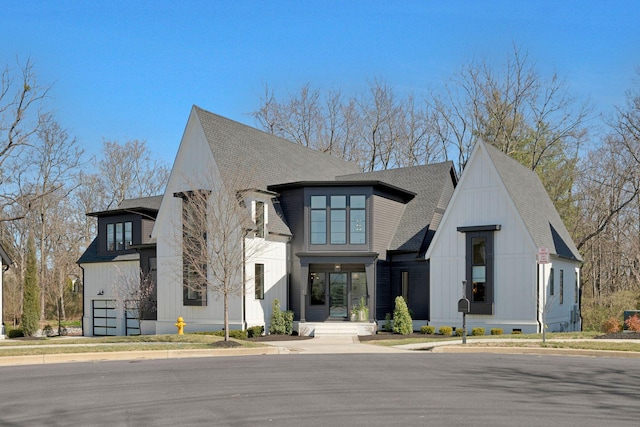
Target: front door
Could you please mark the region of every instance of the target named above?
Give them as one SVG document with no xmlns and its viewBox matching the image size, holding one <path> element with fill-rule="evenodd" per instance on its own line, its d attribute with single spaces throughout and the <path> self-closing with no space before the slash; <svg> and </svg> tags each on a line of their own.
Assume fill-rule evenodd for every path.
<svg viewBox="0 0 640 427">
<path fill-rule="evenodd" d="M 343 319 L 347 317 L 347 273 L 341 272 L 333 272 L 329 274 L 329 317 L 333 319 Z"/>
</svg>

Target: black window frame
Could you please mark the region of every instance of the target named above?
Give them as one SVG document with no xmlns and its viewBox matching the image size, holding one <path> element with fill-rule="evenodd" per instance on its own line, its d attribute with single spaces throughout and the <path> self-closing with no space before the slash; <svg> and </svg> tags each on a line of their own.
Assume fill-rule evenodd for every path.
<svg viewBox="0 0 640 427">
<path fill-rule="evenodd" d="M 560 268 L 559 277 L 559 304 L 562 305 L 564 301 L 564 270 Z"/>
<path fill-rule="evenodd" d="M 368 233 L 368 213 L 369 209 L 367 203 L 368 195 L 364 193 L 359 192 L 357 193 L 334 193 L 314 194 L 310 195 L 309 202 L 309 245 L 316 247 L 324 246 L 341 247 L 362 247 L 367 245 L 369 240 Z M 317 239 L 318 231 L 314 232 L 313 224 L 320 221 L 314 220 L 314 216 L 324 216 L 324 227 L 323 231 L 324 239 Z M 355 223 L 352 218 L 352 212 L 363 213 L 361 219 L 365 222 L 361 225 L 363 228 L 363 232 L 352 230 Z M 344 242 L 333 239 L 335 235 L 333 224 L 341 224 L 345 228 L 339 232 L 344 235 Z M 352 208 L 352 197 L 364 197 L 364 207 L 356 207 Z M 324 198 L 324 208 L 313 208 L 313 197 Z M 345 206 L 337 206 L 332 202 L 339 197 L 345 197 Z M 344 213 L 344 219 L 336 221 L 333 214 Z M 361 236 L 365 237 L 363 242 L 359 241 Z M 353 240 L 359 240 L 354 243 Z M 323 215 L 319 215 L 322 211 Z"/>
<path fill-rule="evenodd" d="M 264 264 L 260 263 L 254 263 L 254 296 L 256 300 L 264 300 L 264 275 L 265 271 L 264 268 Z"/>
<path fill-rule="evenodd" d="M 105 244 L 107 252 L 120 252 L 128 250 L 133 243 L 133 221 L 118 221 L 107 223 L 105 229 Z M 129 228 L 129 236 L 127 236 L 127 228 Z M 118 233 L 121 237 L 121 240 L 118 240 Z"/>
<path fill-rule="evenodd" d="M 458 227 L 457 231 L 465 234 L 465 275 L 467 284 L 466 289 L 466 297 L 470 302 L 470 309 L 469 314 L 494 315 L 495 289 L 495 232 L 501 229 L 501 225 L 485 225 L 482 226 Z M 481 238 L 485 239 L 485 250 L 484 257 L 485 275 L 484 290 L 485 292 L 484 301 L 475 301 L 473 297 L 474 288 L 473 285 L 473 239 Z"/>
</svg>

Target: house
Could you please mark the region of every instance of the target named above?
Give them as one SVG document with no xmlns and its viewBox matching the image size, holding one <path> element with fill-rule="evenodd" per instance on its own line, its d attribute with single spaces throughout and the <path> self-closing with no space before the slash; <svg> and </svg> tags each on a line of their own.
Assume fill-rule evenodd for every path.
<svg viewBox="0 0 640 427">
<path fill-rule="evenodd" d="M 3 291 L 3 276 L 5 271 L 11 266 L 12 262 L 4 248 L 0 245 L 0 298 L 0 339 L 3 339 L 5 337 L 4 324 L 2 321 L 3 305 L 3 297 L 2 299 Z"/>
<path fill-rule="evenodd" d="M 575 331 L 581 329 L 579 302 L 580 267 L 582 260 L 578 251 L 537 175 L 494 147 L 480 141 L 476 144 L 426 256 L 431 262 L 430 276 L 432 309 L 430 315 L 430 324 L 455 326 L 462 324 L 462 314 L 458 312 L 457 301 L 464 296 L 470 301 L 470 311 L 467 317 L 467 328 L 484 327 L 487 333 L 492 328 L 500 328 L 508 333 L 514 330 L 530 333 L 542 332 L 543 320 L 551 331 Z M 538 264 L 536 257 L 541 247 L 550 253 L 550 264 Z M 467 287 L 463 291 L 463 280 Z"/>
<path fill-rule="evenodd" d="M 151 241 L 151 233 L 161 201 L 161 196 L 155 196 L 122 201 L 116 208 L 103 211 L 87 213 L 87 215 L 97 218 L 97 235 L 77 262 L 83 271 L 83 334 L 88 336 L 113 335 L 126 335 L 142 333 L 154 333 L 155 329 L 140 331 L 137 316 L 131 316 L 131 311 L 125 312 L 122 306 L 127 302 L 126 297 L 117 291 L 126 279 L 139 276 L 141 270 L 155 281 L 156 267 L 155 243 Z M 149 320 L 154 321 L 155 313 L 150 313 Z"/>
<path fill-rule="evenodd" d="M 436 262 L 450 262 L 448 268 L 465 268 L 464 257 L 452 263 L 443 249 L 435 250 L 434 245 L 451 245 L 448 234 L 440 231 L 446 221 L 447 228 L 460 219 L 450 216 L 452 198 L 456 198 L 457 177 L 452 162 L 363 173 L 355 164 L 321 153 L 241 124 L 196 107 L 192 108 L 164 194 L 156 198 L 125 201 L 118 208 L 89 214 L 98 217 L 98 235 L 79 262 L 85 273 L 84 335 L 126 334 L 140 332 L 128 312 L 117 306 L 112 284 L 117 282 L 116 272 L 126 269 L 151 273 L 156 283 L 156 311 L 142 324 L 143 333 L 176 333 L 176 318 L 183 317 L 186 331 L 220 330 L 224 324 L 223 304 L 219 294 L 203 286 L 200 274 L 218 274 L 213 264 L 188 262 L 191 242 L 204 238 L 208 246 L 223 241 L 222 231 L 193 232 L 195 201 L 202 195 L 210 206 L 223 206 L 218 194 L 233 193 L 234 216 L 243 229 L 230 240 L 242 244 L 233 250 L 242 272 L 230 280 L 241 291 L 229 296 L 229 323 L 232 330 L 261 325 L 268 329 L 274 299 L 294 314 L 294 328 L 301 334 L 344 333 L 371 334 L 393 309 L 395 296 L 403 295 L 413 315 L 414 326 L 459 321 L 455 299 L 452 314 L 442 308 L 461 293 L 442 285 L 442 280 L 454 280 L 453 273 L 447 278 Z M 476 216 L 458 227 L 485 225 L 490 215 L 475 211 Z M 567 259 L 552 244 L 555 271 Z M 354 323 L 351 315 L 359 306 L 367 316 Z M 519 288 L 537 283 L 530 277 L 513 285 Z M 474 153 L 469 166 L 473 171 L 482 158 Z M 556 230 L 566 240 L 566 229 L 554 219 Z M 500 217 L 489 224 L 507 227 L 508 222 Z M 535 312 L 537 298 L 533 293 L 528 305 Z M 535 263 L 536 248 L 547 241 L 535 241 L 532 245 Z M 500 181 L 503 176 L 491 171 L 493 179 Z M 563 269 L 564 279 L 570 280 L 569 269 Z M 524 212 L 514 210 L 514 222 Z M 502 316 L 503 309 L 496 304 L 496 312 Z M 215 222 L 212 215 L 202 223 Z M 525 274 L 536 274 L 535 267 Z"/>
</svg>

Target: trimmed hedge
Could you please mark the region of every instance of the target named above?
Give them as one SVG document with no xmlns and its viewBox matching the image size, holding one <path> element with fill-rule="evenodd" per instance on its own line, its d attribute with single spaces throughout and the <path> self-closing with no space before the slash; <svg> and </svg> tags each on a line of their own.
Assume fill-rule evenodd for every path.
<svg viewBox="0 0 640 427">
<path fill-rule="evenodd" d="M 423 334 L 431 335 L 435 333 L 435 326 L 429 325 L 425 325 L 420 328 L 420 333 Z"/>
<path fill-rule="evenodd" d="M 465 329 L 463 328 L 456 328 L 455 333 L 455 334 L 457 337 L 461 337 L 464 336 Z"/>
<path fill-rule="evenodd" d="M 453 328 L 450 326 L 441 326 L 439 329 L 439 334 L 444 335 L 450 336 L 453 332 Z"/>
<path fill-rule="evenodd" d="M 479 327 L 475 327 L 477 328 L 472 328 L 472 336 L 481 336 L 485 335 L 485 328 Z"/>
<path fill-rule="evenodd" d="M 247 337 L 249 338 L 258 337 L 262 336 L 262 335 L 264 331 L 264 326 L 258 325 L 258 326 L 247 327 Z"/>
<path fill-rule="evenodd" d="M 18 338 L 23 337 L 25 336 L 23 330 L 19 328 L 15 328 L 17 329 L 11 329 L 6 332 L 8 338 Z"/>
<path fill-rule="evenodd" d="M 490 334 L 493 335 L 503 335 L 503 333 L 504 333 L 502 328 L 493 328 L 490 330 Z"/>
</svg>

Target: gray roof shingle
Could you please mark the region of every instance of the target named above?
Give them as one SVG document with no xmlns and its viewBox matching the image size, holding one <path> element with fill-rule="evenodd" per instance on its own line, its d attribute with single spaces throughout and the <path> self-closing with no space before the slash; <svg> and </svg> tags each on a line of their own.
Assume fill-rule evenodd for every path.
<svg viewBox="0 0 640 427">
<path fill-rule="evenodd" d="M 521 217 L 537 247 L 546 247 L 553 253 L 563 257 L 582 261 L 580 254 L 564 224 L 548 195 L 536 172 L 529 169 L 488 143 L 478 142 L 484 145 Z"/>
</svg>

